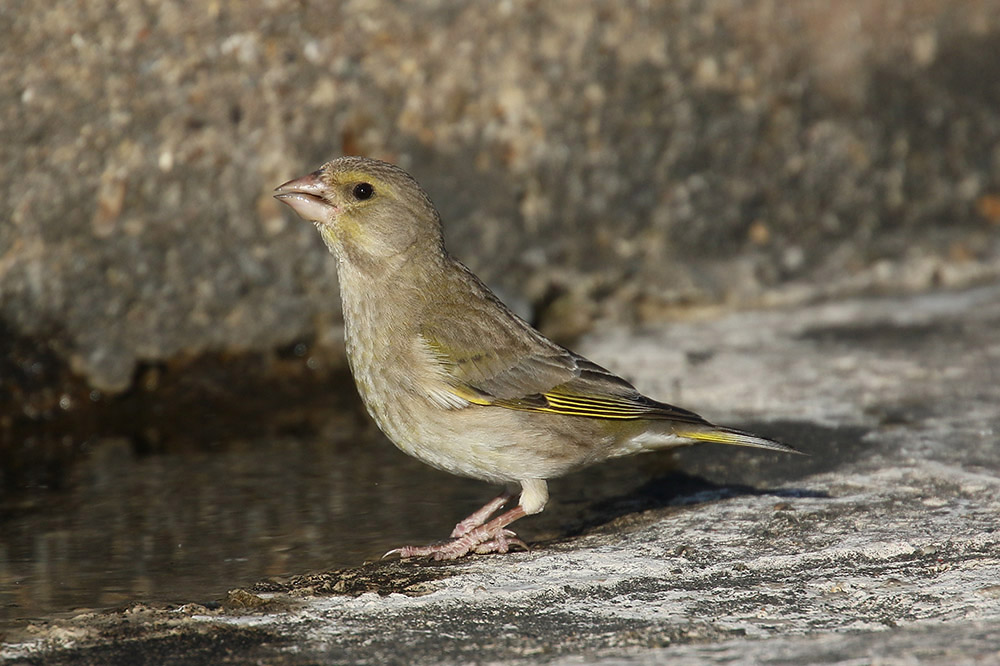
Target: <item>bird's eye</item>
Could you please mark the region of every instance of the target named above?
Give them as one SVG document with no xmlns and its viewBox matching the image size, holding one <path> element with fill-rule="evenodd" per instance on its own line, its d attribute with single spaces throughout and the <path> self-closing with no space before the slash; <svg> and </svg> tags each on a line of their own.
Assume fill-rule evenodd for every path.
<svg viewBox="0 0 1000 666">
<path fill-rule="evenodd" d="M 366 200 L 371 198 L 374 194 L 374 189 L 372 185 L 363 181 L 354 186 L 352 193 L 355 198 L 359 200 Z"/>
</svg>

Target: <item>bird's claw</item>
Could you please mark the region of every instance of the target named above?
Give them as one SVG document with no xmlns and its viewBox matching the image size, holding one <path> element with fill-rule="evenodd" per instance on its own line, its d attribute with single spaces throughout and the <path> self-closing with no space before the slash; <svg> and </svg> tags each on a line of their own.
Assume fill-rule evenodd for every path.
<svg viewBox="0 0 1000 666">
<path fill-rule="evenodd" d="M 393 557 L 397 557 L 400 559 L 406 559 L 416 557 L 422 557 L 430 555 L 447 546 L 452 540 L 436 543 L 423 546 L 403 546 L 387 551 L 380 559 L 384 560 Z"/>
</svg>

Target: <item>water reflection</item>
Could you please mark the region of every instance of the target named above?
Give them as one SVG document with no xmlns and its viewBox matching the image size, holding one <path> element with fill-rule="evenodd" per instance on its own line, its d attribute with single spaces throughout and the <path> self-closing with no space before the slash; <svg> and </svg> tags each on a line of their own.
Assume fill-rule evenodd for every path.
<svg viewBox="0 0 1000 666">
<path fill-rule="evenodd" d="M 266 577 L 360 563 L 406 541 L 420 541 L 447 531 L 454 518 L 490 495 L 488 486 L 433 471 L 401 454 L 370 430 L 362 440 L 354 433 L 337 441 L 283 437 L 225 443 L 221 450 L 139 455 L 126 439 L 105 439 L 93 444 L 91 454 L 74 468 L 65 490 L 50 496 L 50 501 L 20 515 L 6 517 L 0 542 L 0 605 L 4 619 L 22 618 L 75 608 L 110 606 L 132 600 L 183 602 L 212 600 L 231 588 Z"/>
</svg>

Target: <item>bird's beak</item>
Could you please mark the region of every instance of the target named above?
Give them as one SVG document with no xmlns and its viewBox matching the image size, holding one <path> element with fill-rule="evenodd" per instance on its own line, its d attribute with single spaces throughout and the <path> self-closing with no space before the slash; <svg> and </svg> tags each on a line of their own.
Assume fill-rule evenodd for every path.
<svg viewBox="0 0 1000 666">
<path fill-rule="evenodd" d="M 288 205 L 301 217 L 309 221 L 320 222 L 328 220 L 334 207 L 324 198 L 326 187 L 321 178 L 322 171 L 318 170 L 306 176 L 288 181 L 276 188 L 274 197 Z"/>
</svg>

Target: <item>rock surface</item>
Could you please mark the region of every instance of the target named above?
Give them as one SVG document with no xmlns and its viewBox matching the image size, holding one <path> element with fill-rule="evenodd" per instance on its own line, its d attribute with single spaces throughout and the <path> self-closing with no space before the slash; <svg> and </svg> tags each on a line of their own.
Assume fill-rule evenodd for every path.
<svg viewBox="0 0 1000 666">
<path fill-rule="evenodd" d="M 410 561 L 379 563 L 235 590 L 218 607 L 144 608 L 43 623 L 10 637 L 0 653 L 3 664 L 118 663 L 183 654 L 189 663 L 470 663 L 792 663 L 990 663 L 1000 658 L 1000 445 L 1000 341 L 1000 286 L 900 298 L 846 299 L 820 305 L 742 312 L 664 327 L 605 330 L 588 338 L 580 351 L 628 373 L 640 387 L 660 395 L 679 392 L 714 420 L 743 424 L 800 446 L 809 458 L 703 447 L 680 453 L 685 474 L 674 473 L 629 496 L 596 501 L 578 532 L 537 544 L 530 553 L 480 557 L 443 566 Z M 664 375 L 684 376 L 680 387 L 660 387 Z"/>
<path fill-rule="evenodd" d="M 54 353 L 93 387 L 115 393 L 131 386 L 136 365 L 210 351 L 269 350 L 301 339 L 337 349 L 339 310 L 332 263 L 311 228 L 282 211 L 269 195 L 274 186 L 343 153 L 359 153 L 398 161 L 424 183 L 444 215 L 452 250 L 554 334 L 569 340 L 600 318 L 655 320 L 677 304 L 767 301 L 773 287 L 795 285 L 797 298 L 883 286 L 920 288 L 997 275 L 1000 209 L 1000 2 L 996 0 L 848 0 L 831 4 L 722 0 L 634 5 L 623 3 L 424 2 L 212 3 L 196 9 L 171 1 L 5 3 L 0 16 L 0 169 L 0 356 L 30 367 L 36 359 L 9 340 L 25 338 Z"/>
</svg>

